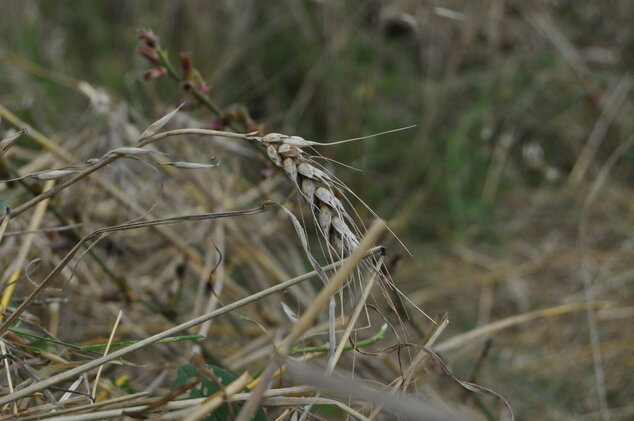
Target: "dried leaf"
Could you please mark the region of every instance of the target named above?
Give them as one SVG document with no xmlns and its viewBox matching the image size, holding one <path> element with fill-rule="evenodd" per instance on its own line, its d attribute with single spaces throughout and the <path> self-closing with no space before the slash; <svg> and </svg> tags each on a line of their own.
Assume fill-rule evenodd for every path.
<svg viewBox="0 0 634 421">
<path fill-rule="evenodd" d="M 278 204 L 292 223 L 295 230 L 297 234 L 305 254 L 316 273 L 320 279 L 326 285 L 329 281 L 329 280 L 322 267 L 315 259 L 310 252 L 307 239 L 306 234 L 301 224 L 295 215 L 282 205 Z"/>
<path fill-rule="evenodd" d="M 282 302 L 280 302 L 281 305 L 283 310 L 286 315 L 293 323 L 297 323 L 298 319 L 299 320 L 296 314 L 286 303 Z"/>
<path fill-rule="evenodd" d="M 161 118 L 150 125 L 141 135 L 141 140 L 152 136 L 158 132 L 180 109 L 182 107 L 182 103 L 181 105 Z"/>
<path fill-rule="evenodd" d="M 164 155 L 168 154 L 161 152 L 143 148 L 135 147 L 119 147 L 108 152 L 106 155 L 136 155 L 154 153 Z"/>
<path fill-rule="evenodd" d="M 160 165 L 165 165 L 183 169 L 199 169 L 210 168 L 218 166 L 221 163 L 213 163 L 205 164 L 201 163 L 185 162 L 168 162 L 166 163 L 160 163 Z"/>
<path fill-rule="evenodd" d="M 26 132 L 26 128 L 21 130 L 5 138 L 0 141 L 0 158 L 16 143 L 18 136 L 19 138 L 22 134 Z"/>
<path fill-rule="evenodd" d="M 79 173 L 79 170 L 49 170 L 51 171 L 46 171 L 35 174 L 30 177 L 42 180 L 53 180 L 57 179 L 73 174 Z"/>
</svg>

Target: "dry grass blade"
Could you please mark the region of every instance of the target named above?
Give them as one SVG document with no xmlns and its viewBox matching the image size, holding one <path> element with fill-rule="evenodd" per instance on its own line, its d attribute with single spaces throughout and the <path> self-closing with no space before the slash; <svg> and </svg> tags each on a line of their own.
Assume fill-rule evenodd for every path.
<svg viewBox="0 0 634 421">
<path fill-rule="evenodd" d="M 445 314 L 429 333 L 423 344 L 425 348 L 430 349 L 434 346 L 439 337 L 449 324 L 449 320 Z M 426 352 L 421 351 L 407 369 L 402 377 L 402 383 L 404 388 L 407 388 L 410 384 L 413 377 L 418 367 L 423 366 L 428 356 Z"/>
<path fill-rule="evenodd" d="M 587 303 L 583 302 L 562 305 L 517 315 L 502 319 L 461 334 L 456 335 L 449 339 L 433 347 L 434 351 L 439 353 L 453 350 L 490 336 L 499 331 L 506 328 L 538 319 L 553 317 L 571 312 L 580 311 L 590 308 L 606 308 L 612 303 L 604 302 Z"/>
<path fill-rule="evenodd" d="M 145 392 L 141 392 L 99 402 L 75 406 L 68 408 L 63 407 L 67 404 L 72 405 L 72 399 L 60 402 L 60 405 L 56 407 L 50 404 L 42 405 L 37 407 L 20 413 L 20 421 L 26 421 L 54 418 L 73 413 L 80 413 L 84 411 L 88 411 L 95 412 L 101 408 L 109 406 L 116 406 L 132 402 L 138 402 L 148 397 L 149 393 Z M 0 421 L 5 421 L 15 419 L 13 415 L 0 417 Z"/>
<path fill-rule="evenodd" d="M 9 393 L 13 393 L 13 385 L 8 358 L 4 358 L 4 368 L 5 368 Z M 0 352 L 2 352 L 2 355 L 6 355 L 7 351 L 6 346 L 4 340 L 0 339 Z M 17 413 L 17 405 L 14 403 L 12 406 L 13 413 Z"/>
<path fill-rule="evenodd" d="M 11 208 L 7 207 L 3 209 L 4 214 L 2 217 L 0 224 L 0 242 L 1 242 L 4 235 L 10 219 L 10 209 Z"/>
<path fill-rule="evenodd" d="M 490 389 L 471 382 L 462 380 L 455 376 L 440 357 L 432 351 L 426 347 L 421 347 L 422 351 L 426 353 L 429 358 L 439 367 L 441 368 L 444 373 L 461 386 L 467 390 L 477 393 L 491 396 L 501 401 L 506 408 L 510 416 L 510 421 L 515 421 L 515 415 L 509 403 L 504 396 Z"/>
<path fill-rule="evenodd" d="M 13 237 L 22 236 L 27 234 L 38 233 L 55 233 L 62 232 L 70 230 L 83 226 L 82 222 L 76 224 L 72 224 L 65 226 L 50 228 L 42 228 L 35 230 L 14 231 L 3 234 L 7 237 Z M 2 229 L 0 226 L 0 241 L 2 238 Z"/>
<path fill-rule="evenodd" d="M 364 287 L 363 292 L 354 310 L 347 327 L 343 334 L 334 354 L 328 363 L 328 373 L 332 373 L 337 363 L 343 352 L 343 351 L 363 309 L 373 287 L 377 278 L 382 275 L 381 270 L 386 256 L 382 255 L 375 264 L 369 280 Z"/>
<path fill-rule="evenodd" d="M 106 419 L 126 416 L 134 418 L 149 413 L 158 411 L 159 406 L 155 406 L 165 398 L 147 398 L 147 393 L 139 393 L 92 404 L 74 408 L 62 409 L 52 413 L 20 417 L 25 421 L 40 419 L 85 421 Z M 269 390 L 265 393 L 264 406 L 295 406 L 304 405 L 309 398 L 291 397 L 285 397 L 313 392 L 314 388 L 307 386 L 297 386 Z M 194 399 L 179 400 L 167 402 L 164 406 L 166 410 L 171 411 L 186 409 L 198 406 L 205 402 L 208 398 L 198 398 Z M 361 415 L 357 416 L 358 412 L 334 400 L 328 399 L 321 399 L 318 404 L 332 404 L 340 407 L 345 411 L 364 421 L 368 419 Z M 246 401 L 252 394 L 248 393 L 238 393 L 227 397 L 228 401 L 233 402 Z M 164 414 L 162 419 L 181 419 L 183 411 Z M 114 409 L 107 409 L 99 411 L 100 408 L 111 406 L 119 406 L 124 403 L 128 405 Z M 1 420 L 15 419 L 15 416 L 4 416 Z M 85 413 L 70 415 L 74 412 L 85 412 Z M 54 409 L 49 406 L 47 410 Z"/>
<path fill-rule="evenodd" d="M 118 314 L 114 324 L 104 352 L 104 356 L 108 354 L 109 350 L 114 338 L 114 336 L 122 316 L 122 311 L 120 310 Z M 96 400 L 97 394 L 97 390 L 101 373 L 104 366 L 99 366 L 96 377 L 95 376 L 94 384 L 91 397 Z"/>
<path fill-rule="evenodd" d="M 32 242 L 34 238 L 34 234 L 29 234 L 24 239 L 16 259 L 14 259 L 12 267 L 13 271 L 7 281 L 7 287 L 3 290 L 0 302 L 0 311 L 5 312 L 16 288 L 16 283 L 23 269 L 28 253 L 31 248 Z M 29 226 L 29 231 L 34 231 L 38 229 L 43 219 L 49 201 L 44 201 L 39 204 L 32 216 Z M 50 191 L 54 185 L 54 181 L 47 181 L 44 187 L 44 191 Z M 3 224 L 8 221 L 10 215 L 6 215 Z M 2 320 L 2 315 L 0 315 L 0 320 Z"/>
<path fill-rule="evenodd" d="M 421 420 L 432 421 L 463 421 L 467 418 L 453 414 L 434 405 L 405 395 L 390 395 L 381 390 L 372 389 L 356 381 L 338 376 L 326 376 L 322 372 L 303 364 L 288 359 L 287 364 L 289 374 L 302 384 L 312 385 L 322 391 L 381 405 L 390 412 L 401 419 L 415 421 Z"/>
<path fill-rule="evenodd" d="M 280 397 L 276 398 L 267 398 L 262 401 L 263 406 L 288 406 L 292 407 L 310 405 L 331 405 L 340 409 L 353 419 L 361 421 L 370 421 L 368 418 L 350 406 L 334 399 L 318 397 Z M 277 419 L 286 419 L 281 416 Z"/>
</svg>

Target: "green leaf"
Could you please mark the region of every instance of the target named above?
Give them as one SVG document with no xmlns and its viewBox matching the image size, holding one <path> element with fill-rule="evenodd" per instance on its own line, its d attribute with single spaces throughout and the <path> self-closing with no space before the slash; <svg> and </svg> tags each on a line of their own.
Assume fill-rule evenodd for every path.
<svg viewBox="0 0 634 421">
<path fill-rule="evenodd" d="M 175 380 L 172 385 L 172 390 L 186 383 L 190 379 L 196 377 L 198 373 L 197 369 L 190 365 L 183 365 L 179 367 L 177 372 L 177 376 Z"/>
<path fill-rule="evenodd" d="M 220 390 L 215 381 L 205 377 L 200 382 L 198 385 L 191 389 L 189 399 L 208 397 Z M 231 403 L 232 412 L 230 412 L 228 403 L 224 403 L 209 416 L 205 418 L 205 421 L 229 421 L 230 413 L 237 414 L 242 406 L 242 403 Z M 198 369 L 190 365 L 184 365 L 179 367 L 176 378 L 172 385 L 172 390 L 198 376 Z M 219 367 L 208 365 L 208 366 L 218 378 L 223 386 L 226 386 L 238 378 L 238 376 Z M 266 414 L 261 406 L 252 419 L 254 421 L 267 421 Z M 247 392 L 250 390 L 246 388 L 243 390 Z"/>
</svg>

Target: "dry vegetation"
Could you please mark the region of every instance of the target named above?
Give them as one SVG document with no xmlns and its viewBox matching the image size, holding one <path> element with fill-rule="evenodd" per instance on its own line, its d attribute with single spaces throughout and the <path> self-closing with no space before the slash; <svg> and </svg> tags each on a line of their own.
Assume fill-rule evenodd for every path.
<svg viewBox="0 0 634 421">
<path fill-rule="evenodd" d="M 378 1 L 114 1 L 95 3 L 78 0 L 62 2 L 6 1 L 0 18 L 0 273 L 2 285 L 0 307 L 0 420 L 15 419 L 362 420 L 506 420 L 514 414 L 525 420 L 627 420 L 634 416 L 634 328 L 632 185 L 634 154 L 633 5 L 629 2 L 488 0 L 484 2 Z"/>
</svg>

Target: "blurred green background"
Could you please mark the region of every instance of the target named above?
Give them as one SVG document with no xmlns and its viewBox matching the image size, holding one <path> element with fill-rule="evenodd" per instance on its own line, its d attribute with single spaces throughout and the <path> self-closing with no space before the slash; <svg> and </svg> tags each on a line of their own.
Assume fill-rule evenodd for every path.
<svg viewBox="0 0 634 421">
<path fill-rule="evenodd" d="M 210 86 L 210 96 L 224 109 L 243 104 L 267 132 L 276 131 L 324 142 L 366 135 L 413 124 L 416 128 L 322 151 L 329 157 L 364 170 L 361 174 L 340 167 L 336 173 L 380 215 L 393 220 L 396 232 L 417 256 L 396 273 L 415 301 L 432 314 L 449 310 L 456 329 L 466 329 L 485 324 L 490 320 L 578 299 L 582 290 L 577 261 L 578 230 L 584 201 L 608 158 L 634 131 L 631 69 L 634 64 L 634 2 L 627 0 L 597 1 L 387 1 L 151 1 L 147 0 L 77 1 L 2 1 L 0 17 L 0 103 L 42 131 L 62 139 L 88 118 L 87 98 L 64 85 L 65 78 L 82 79 L 125 101 L 138 117 L 134 124 L 141 127 L 181 101 L 185 95 L 171 80 L 143 81 L 142 75 L 150 66 L 138 53 L 137 28 L 152 28 L 176 62 L 179 52 L 191 52 L 195 65 Z M 519 412 L 552 419 L 576 419 L 576 413 L 598 420 L 593 363 L 587 346 L 587 323 L 581 315 L 555 324 L 545 322 L 537 329 L 501 339 L 489 370 L 481 376 L 511 394 Z M 593 228 L 588 247 L 597 252 L 593 276 L 609 278 L 631 271 L 632 195 L 634 152 L 629 148 L 616 163 L 589 218 Z M 622 322 L 631 323 L 632 293 L 631 276 L 621 283 L 597 286 L 596 299 L 616 300 L 618 308 L 630 309 L 624 318 L 607 319 L 601 330 L 603 337 L 626 342 L 606 343 L 608 405 L 631 411 L 633 333 L 622 333 Z M 579 351 L 580 364 L 555 371 L 566 360 L 562 343 Z M 190 110 L 201 122 L 211 123 L 216 118 L 205 109 Z M 42 74 L 30 62 L 46 68 Z"/>
</svg>

